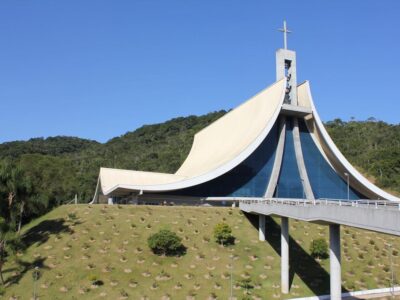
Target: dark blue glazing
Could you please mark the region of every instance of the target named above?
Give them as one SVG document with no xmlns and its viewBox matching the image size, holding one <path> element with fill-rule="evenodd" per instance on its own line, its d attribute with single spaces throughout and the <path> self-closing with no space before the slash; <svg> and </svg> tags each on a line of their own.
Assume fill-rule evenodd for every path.
<svg viewBox="0 0 400 300">
<path fill-rule="evenodd" d="M 324 158 L 315 144 L 303 120 L 299 120 L 300 136 L 304 160 L 308 176 L 314 195 L 316 199 L 324 198 L 337 199 L 347 199 L 347 182 L 341 178 Z M 349 192 L 349 199 L 354 200 L 364 198 L 350 187 Z"/>
<path fill-rule="evenodd" d="M 293 132 L 293 119 L 289 117 L 286 121 L 285 142 L 281 168 L 278 183 L 276 188 L 274 197 L 281 198 L 304 198 L 304 193 L 302 184 L 298 168 L 295 154 Z"/>
</svg>

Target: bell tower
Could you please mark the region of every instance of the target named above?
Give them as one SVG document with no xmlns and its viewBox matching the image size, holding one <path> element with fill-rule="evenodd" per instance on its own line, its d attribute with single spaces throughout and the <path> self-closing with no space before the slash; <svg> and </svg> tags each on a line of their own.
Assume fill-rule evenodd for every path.
<svg viewBox="0 0 400 300">
<path fill-rule="evenodd" d="M 284 103 L 297 106 L 297 85 L 296 62 L 296 52 L 291 50 L 287 50 L 287 34 L 291 33 L 291 31 L 287 29 L 286 21 L 284 21 L 284 25 L 282 29 L 279 29 L 279 31 L 283 32 L 284 38 L 284 48 L 276 50 L 276 79 L 279 80 L 285 77 L 287 82 L 286 89 L 286 93 Z"/>
</svg>

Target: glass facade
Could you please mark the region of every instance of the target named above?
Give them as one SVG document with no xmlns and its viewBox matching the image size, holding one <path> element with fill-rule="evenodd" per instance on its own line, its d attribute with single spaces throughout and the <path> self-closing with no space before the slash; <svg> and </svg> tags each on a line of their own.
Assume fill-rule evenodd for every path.
<svg viewBox="0 0 400 300">
<path fill-rule="evenodd" d="M 308 130 L 304 120 L 299 119 L 300 136 L 304 160 L 306 167 L 308 176 L 314 195 L 316 199 L 324 198 L 337 199 L 347 199 L 347 182 L 340 177 L 324 158 L 315 144 Z M 350 187 L 349 194 L 349 199 L 352 200 L 363 198 L 365 198 Z"/>
<path fill-rule="evenodd" d="M 240 164 L 227 173 L 205 183 L 192 187 L 175 191 L 168 192 L 163 194 L 199 197 L 263 197 L 265 193 L 272 172 L 279 135 L 279 121 L 277 121 L 266 138 L 250 156 Z M 335 171 L 329 164 L 322 155 L 313 140 L 303 119 L 299 119 L 299 124 L 300 138 L 304 161 L 308 176 L 314 195 L 316 199 L 326 198 L 333 199 L 347 199 L 347 184 Z M 275 190 L 274 197 L 279 198 L 305 198 L 303 186 L 298 167 L 295 152 L 293 132 L 293 117 L 287 117 L 286 121 L 285 140 L 281 167 L 277 185 Z M 349 189 L 349 199 L 360 199 L 364 197 L 351 188 Z"/>
<path fill-rule="evenodd" d="M 304 198 L 304 193 L 302 184 L 298 168 L 295 154 L 293 132 L 293 118 L 287 118 L 286 123 L 285 142 L 281 168 L 278 183 L 275 192 L 274 197 L 281 198 Z"/>
<path fill-rule="evenodd" d="M 240 164 L 225 174 L 208 182 L 189 188 L 168 193 L 175 195 L 182 195 L 204 197 L 263 197 L 272 171 L 278 139 L 278 127 L 276 123 L 260 146 L 245 160 Z"/>
</svg>

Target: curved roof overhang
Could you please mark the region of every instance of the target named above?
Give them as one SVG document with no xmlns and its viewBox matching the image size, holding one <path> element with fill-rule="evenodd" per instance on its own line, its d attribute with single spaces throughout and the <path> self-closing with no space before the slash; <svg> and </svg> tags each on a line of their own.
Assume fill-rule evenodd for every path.
<svg viewBox="0 0 400 300">
<path fill-rule="evenodd" d="M 298 105 L 311 108 L 312 112 L 312 118 L 306 118 L 306 123 L 311 134 L 322 154 L 328 162 L 344 180 L 347 180 L 345 173 L 349 174 L 350 184 L 356 190 L 370 199 L 379 199 L 393 201 L 400 201 L 400 198 L 394 196 L 386 192 L 373 184 L 354 168 L 348 160 L 344 156 L 337 147 L 329 135 L 324 126 L 315 107 L 312 96 L 309 82 L 307 81 L 298 86 Z"/>
<path fill-rule="evenodd" d="M 284 100 L 286 84 L 286 78 L 276 82 L 199 132 L 195 136 L 190 153 L 178 171 L 174 174 L 121 170 L 100 168 L 99 184 L 104 196 L 119 190 L 143 192 L 160 192 L 176 190 L 191 187 L 211 180 L 229 171 L 238 165 L 254 152 L 269 133 L 279 115 Z"/>
</svg>

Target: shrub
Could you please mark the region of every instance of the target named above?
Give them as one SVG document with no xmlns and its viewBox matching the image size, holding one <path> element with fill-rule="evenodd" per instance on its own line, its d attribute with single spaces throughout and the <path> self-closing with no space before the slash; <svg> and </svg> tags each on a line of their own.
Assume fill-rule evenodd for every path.
<svg viewBox="0 0 400 300">
<path fill-rule="evenodd" d="M 178 256 L 184 254 L 186 251 L 186 247 L 181 243 L 182 239 L 175 233 L 167 229 L 163 229 L 158 232 L 149 236 L 148 240 L 148 245 L 151 250 L 156 254 L 161 255 L 165 255 L 169 256 L 178 255 Z"/>
<path fill-rule="evenodd" d="M 232 234 L 232 230 L 228 224 L 224 223 L 218 223 L 214 228 L 214 237 L 216 242 L 223 245 L 223 246 L 227 245 L 234 244 L 235 240 L 235 238 Z"/>
<path fill-rule="evenodd" d="M 328 246 L 326 240 L 322 238 L 314 240 L 313 239 L 310 246 L 310 250 L 311 254 L 314 258 L 318 258 L 325 259 L 328 257 Z"/>
<path fill-rule="evenodd" d="M 119 291 L 121 292 L 120 293 L 121 297 L 126 298 L 130 297 L 129 296 L 129 294 L 123 289 Z"/>
<path fill-rule="evenodd" d="M 88 278 L 91 284 L 95 286 L 99 286 L 103 285 L 103 281 L 98 278 L 95 274 L 93 274 L 89 275 L 89 278 Z"/>
<path fill-rule="evenodd" d="M 389 267 L 385 265 L 383 268 L 383 272 L 384 270 L 387 274 L 390 270 L 390 268 Z"/>
<path fill-rule="evenodd" d="M 239 286 L 244 289 L 246 290 L 246 294 L 247 294 L 249 289 L 253 289 L 254 287 L 253 283 L 252 283 L 251 279 L 247 278 L 249 279 L 243 279 L 238 282 Z"/>
<path fill-rule="evenodd" d="M 72 213 L 68 213 L 68 219 L 73 221 L 77 219 L 77 217 L 75 213 L 71 212 Z"/>
</svg>

